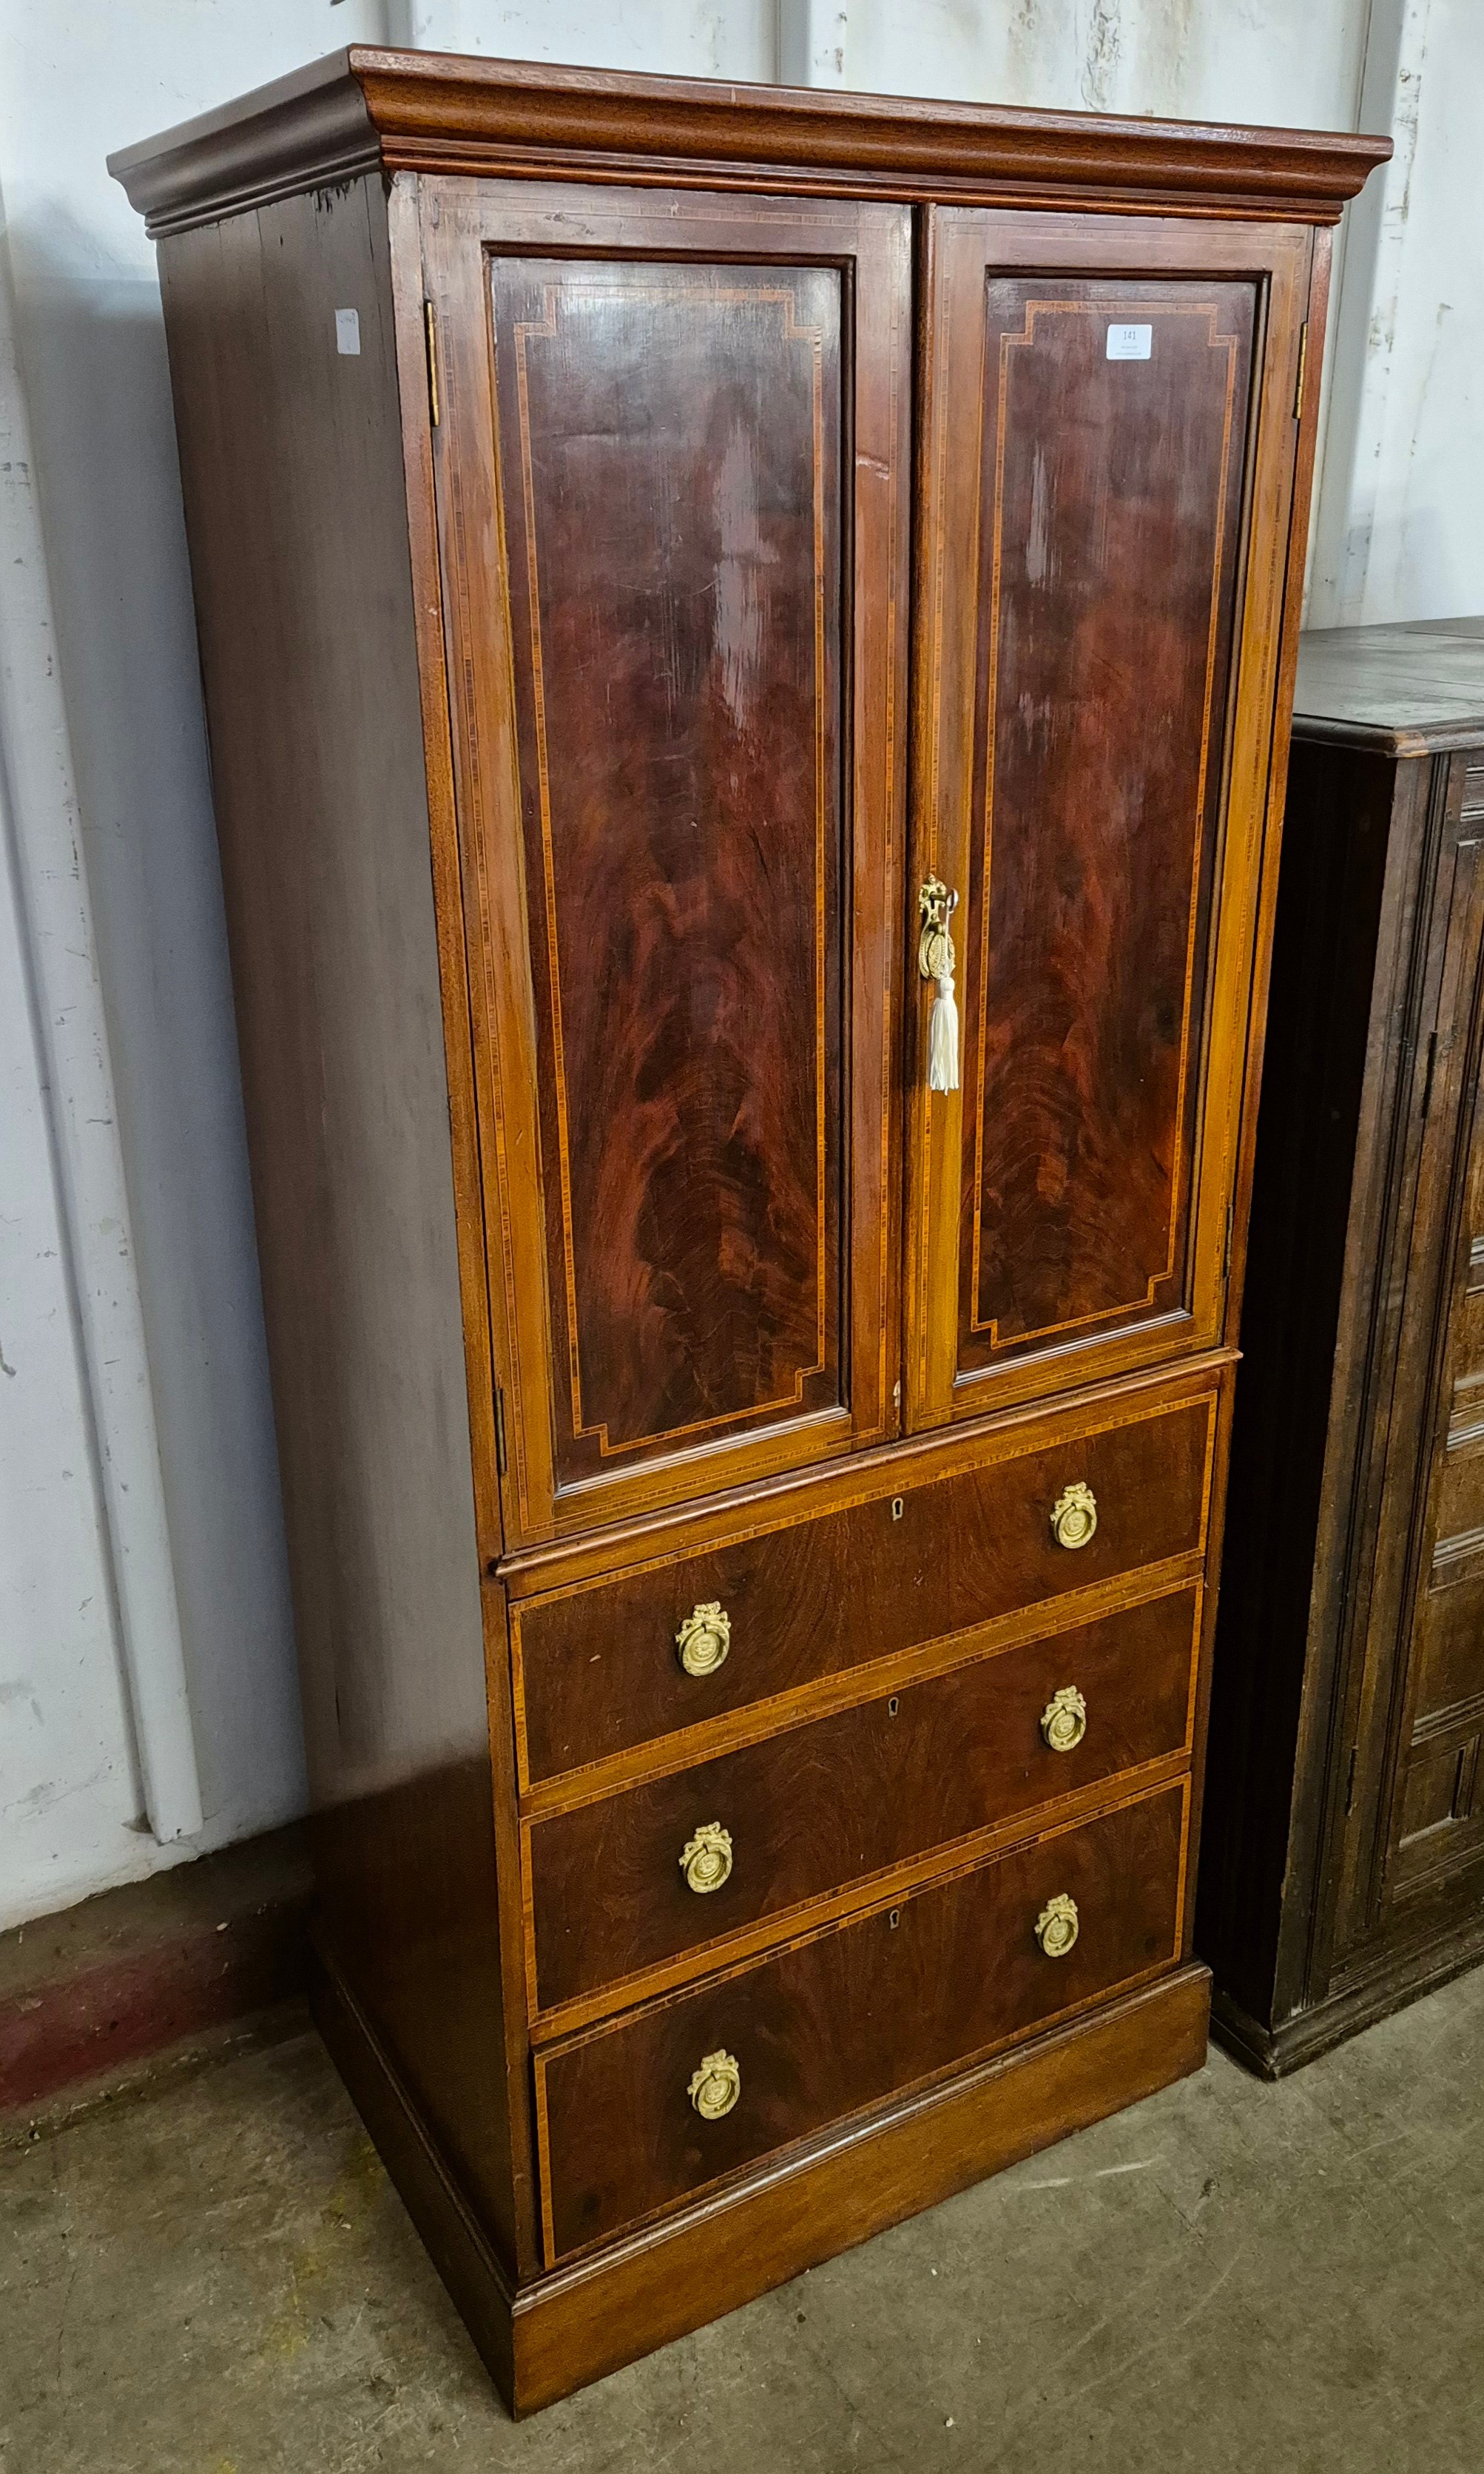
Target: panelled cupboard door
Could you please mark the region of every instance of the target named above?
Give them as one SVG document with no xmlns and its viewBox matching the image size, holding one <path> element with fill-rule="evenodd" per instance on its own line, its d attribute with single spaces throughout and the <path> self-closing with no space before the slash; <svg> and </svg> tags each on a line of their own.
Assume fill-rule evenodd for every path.
<svg viewBox="0 0 1484 2474">
<path fill-rule="evenodd" d="M 867 1442 L 895 1430 L 898 1226 L 892 1116 L 899 1045 L 911 356 L 911 221 L 894 206 L 450 181 L 424 184 L 423 270 L 437 336 L 436 482 L 497 1350 L 504 1396 L 506 1540 L 511 1543 L 688 1496 Z"/>
<path fill-rule="evenodd" d="M 1458 758 L 1434 767 L 1423 878 L 1424 915 L 1406 1034 L 1411 1082 L 1397 1148 L 1401 1267 L 1390 1285 L 1401 1310 L 1357 1715 L 1351 1722 L 1357 1759 L 1348 1778 L 1335 1956 L 1341 1959 L 1389 1923 L 1442 1921 L 1455 1887 L 1467 1904 L 1478 1887 L 1456 1878 L 1484 1853 L 1484 1802 L 1478 1775 L 1484 1730 L 1484 1103 L 1479 1088 L 1484 1038 L 1484 807 L 1466 798 L 1467 771 Z"/>
<path fill-rule="evenodd" d="M 1278 636 L 1289 538 L 1301 330 L 1307 307 L 1310 234 L 1290 229 L 932 208 L 928 230 L 912 891 L 935 880 L 954 897 L 960 1089 L 927 1089 L 933 983 L 911 965 L 907 1422 L 919 1427 L 1132 1368 L 1219 1340 L 1271 771 Z"/>
</svg>

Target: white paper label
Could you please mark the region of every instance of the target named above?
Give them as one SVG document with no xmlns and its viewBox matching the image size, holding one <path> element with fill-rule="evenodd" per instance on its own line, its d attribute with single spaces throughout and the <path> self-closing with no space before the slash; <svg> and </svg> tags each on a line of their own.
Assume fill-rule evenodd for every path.
<svg viewBox="0 0 1484 2474">
<path fill-rule="evenodd" d="M 335 310 L 335 329 L 337 352 L 342 355 L 359 355 L 361 350 L 358 312 L 353 306 Z M 1111 332 L 1110 328 L 1109 352 L 1111 355 Z"/>
<path fill-rule="evenodd" d="M 1107 357 L 1109 361 L 1150 359 L 1152 354 L 1152 324 L 1109 324 L 1107 335 Z"/>
</svg>

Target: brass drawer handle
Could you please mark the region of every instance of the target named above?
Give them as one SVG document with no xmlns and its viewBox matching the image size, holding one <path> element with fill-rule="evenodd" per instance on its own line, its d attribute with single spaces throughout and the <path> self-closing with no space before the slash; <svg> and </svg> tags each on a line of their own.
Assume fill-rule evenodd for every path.
<svg viewBox="0 0 1484 2474">
<path fill-rule="evenodd" d="M 1034 1928 L 1037 1940 L 1044 1954 L 1050 1958 L 1058 1959 L 1068 1955 L 1078 1938 L 1080 1927 L 1079 1912 L 1075 1902 L 1068 1894 L 1056 1894 L 1041 1911 Z"/>
<path fill-rule="evenodd" d="M 685 1672 L 694 1677 L 704 1677 L 717 1671 L 727 1658 L 730 1642 L 730 1618 L 719 1602 L 698 1603 L 679 1627 L 675 1638 L 679 1661 Z"/>
<path fill-rule="evenodd" d="M 733 1867 L 732 1840 L 727 1829 L 714 1822 L 700 1826 L 685 1846 L 679 1860 L 688 1889 L 700 1895 L 719 1889 L 730 1877 Z"/>
<path fill-rule="evenodd" d="M 1082 1548 L 1092 1539 L 1098 1524 L 1097 1503 L 1092 1491 L 1084 1482 L 1075 1482 L 1066 1489 L 1058 1499 L 1051 1512 L 1051 1525 L 1058 1543 L 1068 1549 Z"/>
<path fill-rule="evenodd" d="M 1040 1715 L 1040 1731 L 1047 1745 L 1054 1753 L 1069 1753 L 1081 1743 L 1086 1732 L 1087 1713 L 1085 1700 L 1078 1688 L 1069 1685 L 1058 1688 Z"/>
<path fill-rule="evenodd" d="M 741 2073 L 737 2060 L 722 2049 L 704 2057 L 689 2082 L 688 2095 L 694 2109 L 703 2120 L 712 2121 L 721 2118 L 732 2110 L 740 2097 Z"/>
</svg>

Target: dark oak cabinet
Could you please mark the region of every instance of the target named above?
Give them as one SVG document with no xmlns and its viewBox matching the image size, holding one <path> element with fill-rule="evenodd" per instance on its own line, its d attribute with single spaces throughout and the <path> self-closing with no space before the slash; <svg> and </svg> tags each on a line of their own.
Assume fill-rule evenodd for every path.
<svg viewBox="0 0 1484 2474">
<path fill-rule="evenodd" d="M 527 2411 L 1201 2062 L 1209 1979 L 1191 1953 L 1194 1840 L 1277 836 L 1331 226 L 1384 144 L 695 85 L 355 49 L 114 161 L 158 235 L 203 659 L 312 1775 L 325 2034 L 507 2399 Z"/>
<path fill-rule="evenodd" d="M 1484 1953 L 1484 1113 L 1478 1101 L 1484 986 L 1484 621 L 1457 621 L 1314 633 L 1302 644 L 1233 1440 L 1199 1920 L 1199 1946 L 1215 1970 L 1217 2020 L 1225 2039 L 1270 2076 L 1291 2069 Z"/>
</svg>

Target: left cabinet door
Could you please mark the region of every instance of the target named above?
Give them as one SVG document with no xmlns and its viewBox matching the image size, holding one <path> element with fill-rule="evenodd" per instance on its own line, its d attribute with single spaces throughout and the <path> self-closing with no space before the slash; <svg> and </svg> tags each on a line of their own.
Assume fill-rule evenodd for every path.
<svg viewBox="0 0 1484 2474">
<path fill-rule="evenodd" d="M 421 185 L 422 271 L 437 349 L 433 461 L 497 1374 L 504 1395 L 507 1544 L 624 1516 L 860 1444 L 896 1426 L 895 1043 L 900 989 L 911 343 L 911 224 L 895 207 L 439 179 Z"/>
</svg>

